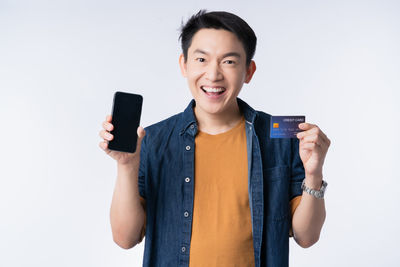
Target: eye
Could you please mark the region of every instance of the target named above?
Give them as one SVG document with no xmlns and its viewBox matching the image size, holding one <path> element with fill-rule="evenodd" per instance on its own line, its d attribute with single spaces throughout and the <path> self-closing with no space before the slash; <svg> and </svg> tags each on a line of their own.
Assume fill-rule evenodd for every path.
<svg viewBox="0 0 400 267">
<path fill-rule="evenodd" d="M 226 62 L 231 65 L 232 64 L 233 64 L 236 62 L 232 60 L 227 60 L 224 62 Z"/>
<path fill-rule="evenodd" d="M 196 60 L 200 62 L 204 62 L 206 60 L 203 58 L 196 58 Z"/>
</svg>

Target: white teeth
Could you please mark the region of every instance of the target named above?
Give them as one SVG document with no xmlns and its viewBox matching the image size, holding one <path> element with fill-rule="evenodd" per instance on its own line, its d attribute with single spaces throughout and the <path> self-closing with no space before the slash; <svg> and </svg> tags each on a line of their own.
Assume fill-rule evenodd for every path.
<svg viewBox="0 0 400 267">
<path fill-rule="evenodd" d="M 221 87 L 221 88 L 203 87 L 205 86 L 202 87 L 205 91 L 210 92 L 220 92 L 225 91 L 225 89 Z"/>
</svg>

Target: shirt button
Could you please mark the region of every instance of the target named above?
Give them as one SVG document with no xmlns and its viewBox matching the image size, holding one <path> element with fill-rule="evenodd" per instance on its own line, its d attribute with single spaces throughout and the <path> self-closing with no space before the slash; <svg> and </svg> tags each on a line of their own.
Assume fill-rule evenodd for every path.
<svg viewBox="0 0 400 267">
<path fill-rule="evenodd" d="M 186 150 L 190 150 L 190 146 L 186 146 Z"/>
<path fill-rule="evenodd" d="M 186 250 L 186 248 L 184 246 L 181 248 L 182 252 L 185 252 Z"/>
<path fill-rule="evenodd" d="M 187 177 L 185 178 L 185 182 L 188 182 L 186 183 L 190 182 L 190 178 L 188 177 Z"/>
<path fill-rule="evenodd" d="M 189 216 L 189 214 L 186 210 L 186 212 L 184 212 L 184 216 L 187 217 Z"/>
<path fill-rule="evenodd" d="M 192 130 L 194 127 L 193 123 L 190 127 Z"/>
</svg>

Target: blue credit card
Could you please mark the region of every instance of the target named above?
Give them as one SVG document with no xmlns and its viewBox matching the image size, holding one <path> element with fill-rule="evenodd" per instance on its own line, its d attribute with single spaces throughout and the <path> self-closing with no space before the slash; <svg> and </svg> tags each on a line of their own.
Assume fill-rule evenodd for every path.
<svg viewBox="0 0 400 267">
<path fill-rule="evenodd" d="M 270 133 L 270 138 L 297 138 L 296 134 L 303 131 L 298 126 L 298 124 L 305 122 L 305 116 L 271 116 Z"/>
</svg>

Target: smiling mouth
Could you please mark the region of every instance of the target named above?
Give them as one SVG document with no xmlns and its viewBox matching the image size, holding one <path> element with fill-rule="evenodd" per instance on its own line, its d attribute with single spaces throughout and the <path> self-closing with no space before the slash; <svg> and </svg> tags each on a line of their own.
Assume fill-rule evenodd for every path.
<svg viewBox="0 0 400 267">
<path fill-rule="evenodd" d="M 226 88 L 224 87 L 213 87 L 201 86 L 200 88 L 208 95 L 219 95 L 223 94 L 226 90 Z"/>
</svg>

